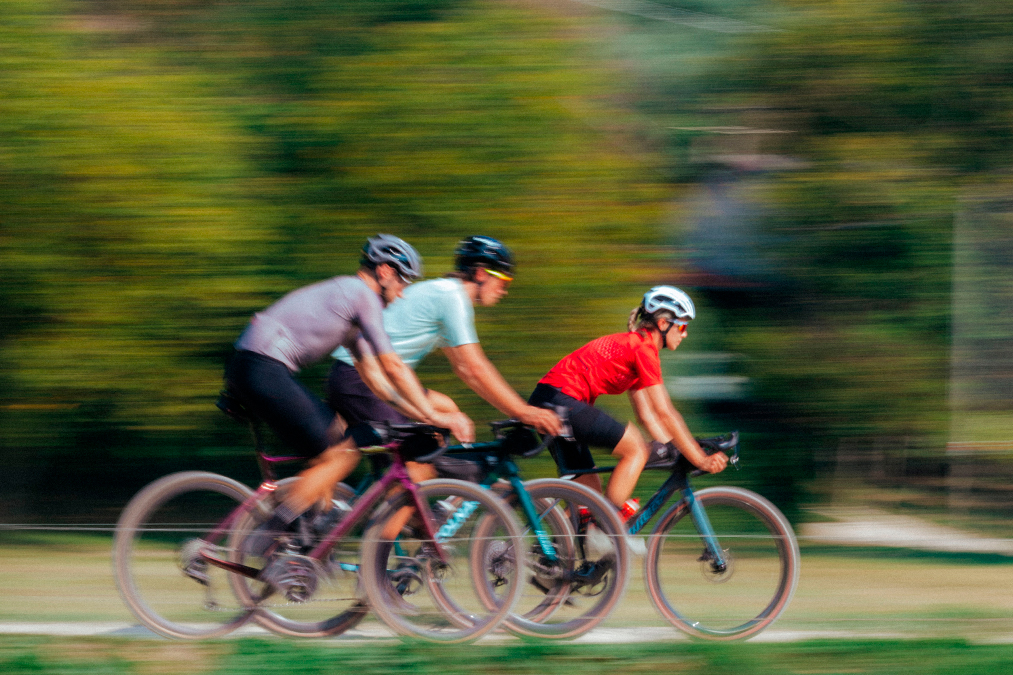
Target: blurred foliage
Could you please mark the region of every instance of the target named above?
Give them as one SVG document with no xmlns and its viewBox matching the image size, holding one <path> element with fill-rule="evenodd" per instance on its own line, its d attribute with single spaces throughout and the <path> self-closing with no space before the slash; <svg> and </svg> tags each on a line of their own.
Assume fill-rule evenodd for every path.
<svg viewBox="0 0 1013 675">
<path fill-rule="evenodd" d="M 980 278 L 1010 261 L 974 269 L 955 269 L 953 231 L 955 221 L 997 207 L 991 232 L 968 223 L 984 255 L 999 223 L 1007 222 L 1009 186 L 1013 51 L 1007 38 L 1013 25 L 1013 10 L 994 0 L 854 1 L 779 0 L 729 3 L 662 1 L 652 4 L 655 20 L 645 19 L 634 4 L 595 2 L 625 14 L 623 34 L 613 41 L 614 52 L 639 72 L 637 103 L 666 152 L 668 176 L 692 189 L 679 200 L 670 237 L 696 266 L 674 280 L 694 288 L 706 311 L 718 313 L 717 325 L 707 331 L 708 349 L 736 355 L 736 374 L 750 377 L 751 398 L 701 406 L 711 419 L 750 430 L 749 447 L 769 456 L 761 491 L 783 504 L 805 497 L 799 491 L 821 464 L 833 464 L 837 448 L 851 439 L 881 439 L 904 454 L 941 455 L 949 435 L 1008 439 L 1009 395 L 1009 367 L 982 355 L 1002 351 L 993 334 L 1008 323 L 1009 296 L 1001 279 Z M 981 420 L 962 411 L 952 420 L 949 400 L 954 275 L 973 279 L 975 295 L 989 299 L 988 310 L 1002 321 L 972 326 L 973 336 L 991 339 L 971 365 L 992 375 L 987 409 L 1007 411 L 975 434 Z M 682 8 L 744 23 L 706 31 L 681 19 Z M 1006 251 L 1005 234 L 993 255 Z M 696 347 L 688 339 L 679 352 Z"/>
<path fill-rule="evenodd" d="M 951 230 L 962 199 L 973 198 L 979 184 L 1009 185 L 1007 146 L 1013 127 L 1009 114 L 1013 53 L 1005 37 L 1013 26 L 1013 12 L 1002 3 L 974 0 L 951 3 L 883 1 L 835 2 L 788 0 L 768 4 L 770 30 L 741 37 L 716 74 L 713 65 L 698 86 L 685 85 L 675 119 L 739 125 L 758 134 L 734 147 L 752 155 L 736 156 L 738 180 L 751 182 L 760 196 L 762 245 L 757 251 L 771 272 L 714 288 L 713 298 L 727 308 L 728 350 L 749 355 L 764 419 L 782 421 L 796 438 L 803 428 L 814 433 L 810 445 L 832 444 L 843 436 L 914 437 L 914 444 L 941 450 L 948 429 L 947 388 L 950 328 Z M 712 157 L 724 149 L 706 141 Z"/>
<path fill-rule="evenodd" d="M 770 215 L 764 226 L 775 246 L 780 282 L 763 304 L 752 303 L 751 319 L 735 339 L 746 350 L 760 346 L 762 377 L 812 428 L 829 436 L 914 437 L 919 444 L 941 449 L 948 429 L 947 395 L 952 274 L 952 228 L 962 200 L 974 197 L 978 184 L 1009 184 L 1007 144 L 1013 131 L 1009 110 L 1013 52 L 1004 37 L 1013 26 L 1013 11 L 1000 3 L 970 0 L 954 2 L 785 2 L 781 30 L 754 37 L 749 58 L 733 63 L 724 90 L 713 95 L 728 105 L 750 106 L 791 134 L 779 137 L 779 149 L 798 159 L 801 169 L 772 174 L 764 179 Z"/>
<path fill-rule="evenodd" d="M 521 273 L 507 301 L 479 318 L 485 348 L 523 393 L 562 353 L 600 332 L 599 315 L 615 315 L 617 328 L 636 299 L 645 256 L 660 240 L 649 234 L 668 193 L 656 178 L 657 157 L 637 141 L 634 122 L 613 97 L 622 89 L 580 33 L 549 11 L 514 3 L 309 1 L 256 0 L 246 3 L 135 1 L 68 3 L 13 1 L 0 9 L 0 87 L 0 189 L 3 257 L 2 444 L 9 491 L 83 488 L 80 470 L 95 472 L 125 494 L 167 466 L 192 466 L 230 455 L 250 461 L 247 437 L 212 407 L 225 357 L 251 314 L 298 285 L 356 269 L 362 240 L 377 231 L 395 232 L 418 246 L 433 277 L 449 270 L 453 246 L 462 236 L 481 232 L 505 239 L 517 254 Z M 479 420 L 497 418 L 444 369 L 433 367 L 426 383 L 454 395 Z M 315 388 L 327 364 L 305 375 Z"/>
<path fill-rule="evenodd" d="M 379 230 L 401 235 L 420 248 L 430 277 L 449 271 L 453 244 L 468 233 L 502 237 L 519 255 L 520 275 L 503 304 L 477 313 L 484 348 L 522 395 L 561 356 L 594 336 L 620 329 L 646 283 L 667 280 L 684 285 L 700 300 L 701 322 L 681 351 L 728 352 L 753 385 L 748 400 L 678 403 L 702 432 L 740 426 L 764 465 L 754 486 L 784 505 L 801 498 L 801 486 L 843 438 L 906 438 L 904 445 L 939 452 L 946 438 L 953 223 L 963 204 L 1008 188 L 1013 9 L 993 0 L 737 0 L 660 0 L 641 12 L 634 3 L 539 4 L 499 0 L 254 0 L 237 4 L 208 0 L 9 0 L 0 7 L 0 342 L 0 440 L 9 510 L 16 513 L 44 485 L 54 493 L 90 485 L 81 477 L 103 475 L 116 499 L 170 467 L 253 468 L 243 432 L 212 408 L 223 362 L 249 315 L 298 285 L 355 270 L 360 241 Z M 738 199 L 727 220 L 756 222 L 726 238 L 724 269 L 711 268 L 691 237 L 694 198 Z M 455 379 L 439 354 L 419 369 L 424 383 L 452 395 L 479 423 L 499 416 Z M 314 388 L 328 364 L 305 373 Z M 628 417 L 625 401 L 602 402 Z"/>
</svg>

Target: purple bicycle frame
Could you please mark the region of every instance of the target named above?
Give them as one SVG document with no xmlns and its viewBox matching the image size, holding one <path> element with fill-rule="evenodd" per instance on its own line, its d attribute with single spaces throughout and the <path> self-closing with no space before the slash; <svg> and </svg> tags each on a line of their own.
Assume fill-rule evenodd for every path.
<svg viewBox="0 0 1013 675">
<path fill-rule="evenodd" d="M 406 466 L 394 443 L 383 447 L 392 454 L 392 466 L 354 502 L 351 510 L 307 556 L 321 561 L 336 544 L 358 523 L 395 483 L 399 483 L 410 495 L 415 507 L 419 511 L 426 536 L 430 540 L 434 542 L 441 562 L 447 563 L 444 551 L 437 540 L 433 514 L 426 500 L 422 499 L 417 486 L 409 477 Z M 205 537 L 206 541 L 213 542 L 224 536 L 238 519 L 253 509 L 256 502 L 277 488 L 275 480 L 265 480 L 252 495 L 231 513 L 211 532 Z M 261 570 L 242 564 L 217 558 L 202 550 L 200 556 L 210 564 L 234 573 L 251 578 L 256 578 Z"/>
</svg>

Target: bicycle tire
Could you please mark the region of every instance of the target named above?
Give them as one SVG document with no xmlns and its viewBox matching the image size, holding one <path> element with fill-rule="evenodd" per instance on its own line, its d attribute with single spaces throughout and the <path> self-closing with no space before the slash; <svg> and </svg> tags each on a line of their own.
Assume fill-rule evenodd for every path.
<svg viewBox="0 0 1013 675">
<path fill-rule="evenodd" d="M 205 472 L 182 472 L 166 476 L 148 485 L 135 495 L 123 510 L 116 527 L 113 549 L 113 573 L 120 595 L 136 618 L 148 628 L 165 637 L 187 639 L 218 637 L 229 633 L 249 621 L 255 611 L 234 598 L 227 578 L 232 574 L 202 562 L 195 555 L 203 545 L 200 536 L 212 530 L 253 493 L 248 487 L 224 476 Z M 202 523 L 192 521 L 198 511 L 202 517 Z M 206 576 L 205 583 L 196 580 L 201 574 Z"/>
<path fill-rule="evenodd" d="M 797 584 L 800 570 L 800 555 L 795 535 L 788 521 L 774 505 L 760 495 L 744 489 L 731 487 L 713 487 L 696 492 L 695 497 L 705 509 L 729 566 L 723 571 L 715 570 L 707 556 L 685 502 L 678 503 L 661 517 L 650 538 L 645 559 L 645 579 L 649 595 L 660 613 L 678 629 L 693 638 L 702 640 L 727 641 L 748 639 L 768 627 L 788 606 Z"/>
<path fill-rule="evenodd" d="M 324 637 L 338 635 L 354 627 L 367 615 L 369 610 L 358 583 L 359 542 L 354 537 L 346 537 L 334 546 L 324 566 L 315 566 L 317 585 L 312 596 L 303 601 L 290 601 L 270 591 L 264 583 L 239 575 L 231 575 L 233 591 L 240 602 L 257 608 L 253 621 L 276 634 L 297 637 Z M 236 523 L 230 547 L 232 561 L 256 567 L 264 565 L 262 560 L 250 560 L 243 553 L 243 542 L 253 529 L 267 518 L 297 478 L 291 477 L 278 482 L 276 490 L 267 497 L 271 502 L 260 509 L 252 510 Z M 334 487 L 333 499 L 352 503 L 356 497 L 354 490 L 343 482 Z"/>
<path fill-rule="evenodd" d="M 609 616 L 623 595 L 629 578 L 629 551 L 625 541 L 625 528 L 615 508 L 600 494 L 580 484 L 565 480 L 548 478 L 526 481 L 524 486 L 542 517 L 542 523 L 557 549 L 558 561 L 555 566 L 539 556 L 541 552 L 529 523 L 525 528 L 526 550 L 533 551 L 528 557 L 528 573 L 524 580 L 519 608 L 505 620 L 504 627 L 522 637 L 553 639 L 573 639 L 596 627 Z M 578 521 L 580 508 L 585 509 L 593 528 L 590 535 L 580 531 Z M 517 494 L 511 489 L 506 499 L 522 518 Z M 475 554 L 481 557 L 483 537 L 478 535 Z M 583 578 L 576 576 L 582 571 L 586 572 Z"/>
<path fill-rule="evenodd" d="M 496 629 L 514 608 L 520 596 L 517 567 L 506 570 L 505 588 L 494 603 L 483 602 L 475 579 L 487 573 L 484 569 L 473 570 L 470 555 L 474 526 L 485 519 L 485 534 L 499 546 L 521 550 L 522 530 L 512 510 L 496 495 L 477 484 L 451 479 L 435 479 L 418 484 L 419 493 L 432 507 L 440 501 L 455 514 L 450 516 L 451 525 L 460 525 L 460 530 L 439 545 L 448 558 L 447 565 L 440 562 L 433 553 L 433 543 L 409 527 L 403 528 L 396 545 L 393 538 L 384 535 L 386 521 L 401 509 L 412 504 L 409 494 L 401 494 L 390 499 L 375 515 L 366 531 L 362 548 L 362 582 L 374 613 L 398 635 L 445 643 L 471 642 Z"/>
</svg>

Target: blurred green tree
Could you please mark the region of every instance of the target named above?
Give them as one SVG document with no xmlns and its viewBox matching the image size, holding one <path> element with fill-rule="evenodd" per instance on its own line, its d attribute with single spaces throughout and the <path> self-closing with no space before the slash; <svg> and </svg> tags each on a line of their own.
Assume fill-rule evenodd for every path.
<svg viewBox="0 0 1013 675">
<path fill-rule="evenodd" d="M 11 1 L 0 10 L 0 242 L 3 269 L 0 428 L 8 512 L 68 508 L 68 496 L 104 493 L 115 502 L 169 467 L 253 468 L 245 434 L 213 409 L 223 361 L 250 314 L 299 284 L 355 270 L 362 239 L 378 231 L 395 232 L 419 246 L 432 276 L 449 270 L 453 245 L 466 234 L 487 233 L 506 240 L 519 255 L 520 275 L 507 302 L 478 320 L 485 347 L 522 394 L 563 353 L 600 332 L 601 316 L 614 315 L 620 327 L 646 263 L 658 239 L 652 230 L 669 191 L 658 177 L 659 157 L 637 140 L 637 120 L 614 99 L 621 86 L 570 23 L 549 11 L 525 4 L 418 1 L 364 2 L 255 0 L 245 3 L 124 0 L 81 3 Z M 449 391 L 480 422 L 496 415 L 436 363 L 423 375 L 429 385 Z"/>
<path fill-rule="evenodd" d="M 930 1 L 786 1 L 766 3 L 768 30 L 743 35 L 723 58 L 710 61 L 705 80 L 689 76 L 659 92 L 694 92 L 673 102 L 668 114 L 677 125 L 698 131 L 675 133 L 701 159 L 710 158 L 734 169 L 734 180 L 750 185 L 761 211 L 757 252 L 771 274 L 734 279 L 711 290 L 712 301 L 725 308 L 726 349 L 750 356 L 748 371 L 756 384 L 755 418 L 768 424 L 773 447 L 788 447 L 786 465 L 797 467 L 793 475 L 804 478 L 814 461 L 830 459 L 841 440 L 880 439 L 911 452 L 940 455 L 950 425 L 948 402 L 953 225 L 964 199 L 974 199 L 982 185 L 1008 185 L 1013 50 L 1007 37 L 1013 26 L 1013 11 L 1004 4 L 986 0 Z M 737 142 L 722 144 L 699 129 L 719 127 L 742 134 Z"/>
</svg>

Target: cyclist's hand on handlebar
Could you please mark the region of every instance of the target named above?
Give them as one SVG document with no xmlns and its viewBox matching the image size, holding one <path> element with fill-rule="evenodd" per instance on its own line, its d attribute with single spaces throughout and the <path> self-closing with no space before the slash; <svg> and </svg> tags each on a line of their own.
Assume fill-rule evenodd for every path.
<svg viewBox="0 0 1013 675">
<path fill-rule="evenodd" d="M 728 463 L 728 456 L 721 452 L 720 452 L 707 456 L 703 463 L 699 468 L 709 473 L 718 473 L 725 469 Z"/>
<path fill-rule="evenodd" d="M 453 435 L 459 442 L 466 443 L 474 442 L 475 438 L 474 424 L 468 416 L 461 412 L 438 412 L 433 415 L 433 422 L 435 426 L 443 427 L 449 429 Z"/>
<path fill-rule="evenodd" d="M 544 435 L 556 436 L 560 435 L 562 428 L 562 424 L 556 413 L 547 409 L 538 408 L 533 406 L 526 406 L 522 412 L 516 418 L 524 424 L 535 428 L 538 432 Z"/>
</svg>

